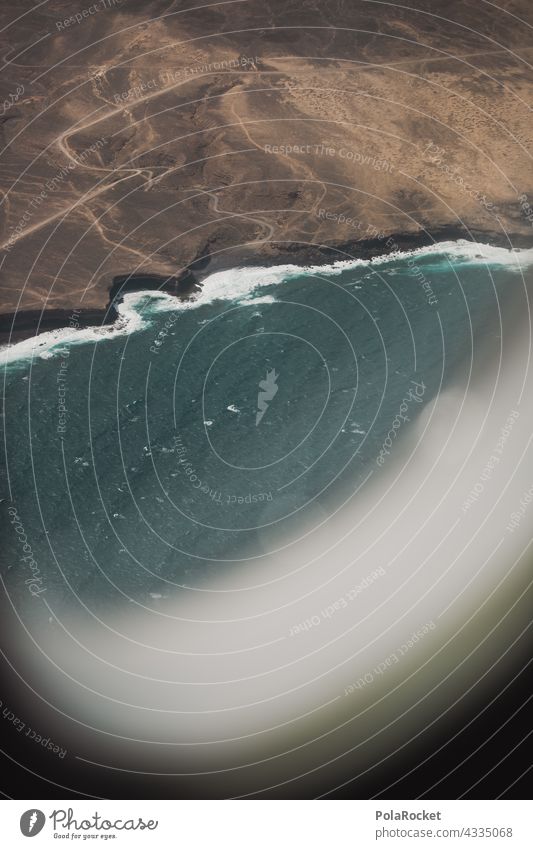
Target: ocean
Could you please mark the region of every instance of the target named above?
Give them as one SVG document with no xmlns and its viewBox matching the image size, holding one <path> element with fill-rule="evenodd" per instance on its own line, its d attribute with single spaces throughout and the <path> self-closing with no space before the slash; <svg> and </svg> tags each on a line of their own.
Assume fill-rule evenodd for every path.
<svg viewBox="0 0 533 849">
<path fill-rule="evenodd" d="M 461 242 L 446 243 L 404 254 L 316 267 L 243 268 L 211 274 L 194 301 L 182 302 L 158 292 L 127 294 L 119 308 L 120 318 L 114 327 L 54 331 L 3 350 L 5 449 L 4 504 L 12 530 L 5 534 L 3 576 L 14 609 L 43 629 L 57 616 L 66 621 L 133 606 L 156 611 L 186 588 L 201 591 L 231 564 L 242 572 L 276 550 L 285 539 L 304 536 L 326 522 L 349 500 L 357 517 L 360 493 L 394 461 L 427 405 L 455 381 L 468 378 L 474 349 L 499 338 L 499 306 L 531 271 L 532 254 Z"/>
</svg>

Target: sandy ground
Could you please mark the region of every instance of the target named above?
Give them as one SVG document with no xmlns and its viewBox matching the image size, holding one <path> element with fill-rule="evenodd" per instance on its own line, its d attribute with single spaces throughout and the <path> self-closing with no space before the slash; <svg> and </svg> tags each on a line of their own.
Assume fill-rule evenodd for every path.
<svg viewBox="0 0 533 849">
<path fill-rule="evenodd" d="M 317 260 L 326 246 L 341 256 L 386 250 L 390 234 L 402 246 L 451 234 L 509 245 L 530 245 L 533 215 L 527 201 L 533 195 L 530 156 L 533 132 L 529 110 L 532 94 L 531 6 L 526 0 L 506 1 L 498 7 L 472 0 L 420 4 L 418 12 L 388 4 L 353 2 L 260 2 L 240 0 L 184 11 L 165 2 L 97 4 L 93 13 L 59 1 L 26 12 L 12 0 L 2 5 L 1 209 L 0 229 L 2 340 L 9 338 L 13 312 L 32 312 L 19 320 L 25 336 L 43 310 L 104 310 L 114 277 L 136 273 L 177 277 L 199 257 L 196 273 L 244 263 Z"/>
</svg>

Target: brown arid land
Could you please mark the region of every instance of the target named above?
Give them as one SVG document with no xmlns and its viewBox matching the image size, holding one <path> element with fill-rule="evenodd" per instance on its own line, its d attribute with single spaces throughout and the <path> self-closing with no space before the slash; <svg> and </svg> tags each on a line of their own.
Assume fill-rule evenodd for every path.
<svg viewBox="0 0 533 849">
<path fill-rule="evenodd" d="M 531 245 L 533 232 L 532 107 L 533 9 L 529 0 L 417 0 L 411 6 L 371 0 L 228 0 L 217 3 L 98 0 L 91 4 L 54 0 L 34 5 L 6 0 L 1 7 L 1 196 L 0 243 L 2 342 L 65 323 L 74 308 L 89 324 L 113 317 L 106 307 L 123 286 L 157 286 L 185 296 L 211 271 L 244 264 L 305 263 L 370 255 L 449 238 L 465 238 L 520 248 Z"/>
</svg>

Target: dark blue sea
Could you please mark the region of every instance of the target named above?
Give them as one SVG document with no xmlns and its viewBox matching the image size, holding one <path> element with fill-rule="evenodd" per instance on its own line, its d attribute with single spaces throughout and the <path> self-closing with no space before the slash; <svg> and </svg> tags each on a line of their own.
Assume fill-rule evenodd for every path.
<svg viewBox="0 0 533 849">
<path fill-rule="evenodd" d="M 450 382 L 469 371 L 474 339 L 498 334 L 498 299 L 508 297 L 519 278 L 520 263 L 509 252 L 484 246 L 450 244 L 405 256 L 319 268 L 239 269 L 212 274 L 195 302 L 183 303 L 157 292 L 126 295 L 117 327 L 77 331 L 73 328 L 39 337 L 38 347 L 26 341 L 4 353 L 4 409 L 6 464 L 2 505 L 14 530 L 5 537 L 4 579 L 16 609 L 34 611 L 37 597 L 62 618 L 138 603 L 148 607 L 180 592 L 180 587 L 202 587 L 208 578 L 236 560 L 245 565 L 274 547 L 279 536 L 324 520 L 349 496 L 357 514 L 357 492 L 389 462 L 427 403 Z"/>
</svg>

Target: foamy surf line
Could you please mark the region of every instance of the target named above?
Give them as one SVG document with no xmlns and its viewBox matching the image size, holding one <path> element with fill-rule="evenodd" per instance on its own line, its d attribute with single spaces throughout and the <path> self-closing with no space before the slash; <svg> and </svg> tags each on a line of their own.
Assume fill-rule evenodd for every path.
<svg viewBox="0 0 533 849">
<path fill-rule="evenodd" d="M 145 329 L 150 323 L 150 316 L 143 313 L 143 307 L 148 307 L 150 313 L 189 310 L 217 301 L 235 301 L 243 304 L 272 303 L 276 300 L 271 296 L 253 297 L 257 289 L 278 285 L 284 281 L 305 275 L 326 276 L 336 275 L 354 268 L 385 265 L 413 257 L 440 256 L 449 260 L 452 266 L 459 264 L 475 264 L 506 268 L 518 272 L 533 264 L 533 249 L 515 250 L 462 240 L 437 243 L 429 246 L 386 254 L 369 259 L 357 259 L 339 260 L 329 264 L 303 266 L 292 264 L 280 265 L 273 267 L 240 267 L 211 274 L 202 282 L 202 289 L 196 298 L 181 300 L 162 292 L 144 291 L 126 294 L 117 306 L 118 320 L 113 324 L 75 330 L 71 328 L 49 331 L 0 349 L 0 366 L 16 362 L 60 356 L 65 346 L 104 341 Z"/>
<path fill-rule="evenodd" d="M 126 295 L 121 303 L 117 306 L 118 318 L 113 325 L 103 325 L 75 330 L 71 327 L 44 332 L 38 335 L 0 349 L 0 365 L 7 365 L 15 362 L 36 359 L 48 359 L 55 356 L 60 356 L 65 347 L 108 339 L 130 334 L 144 328 L 147 324 L 137 308 L 138 303 L 148 296 L 158 297 L 159 293 L 145 292 L 141 292 L 130 295 Z"/>
</svg>

